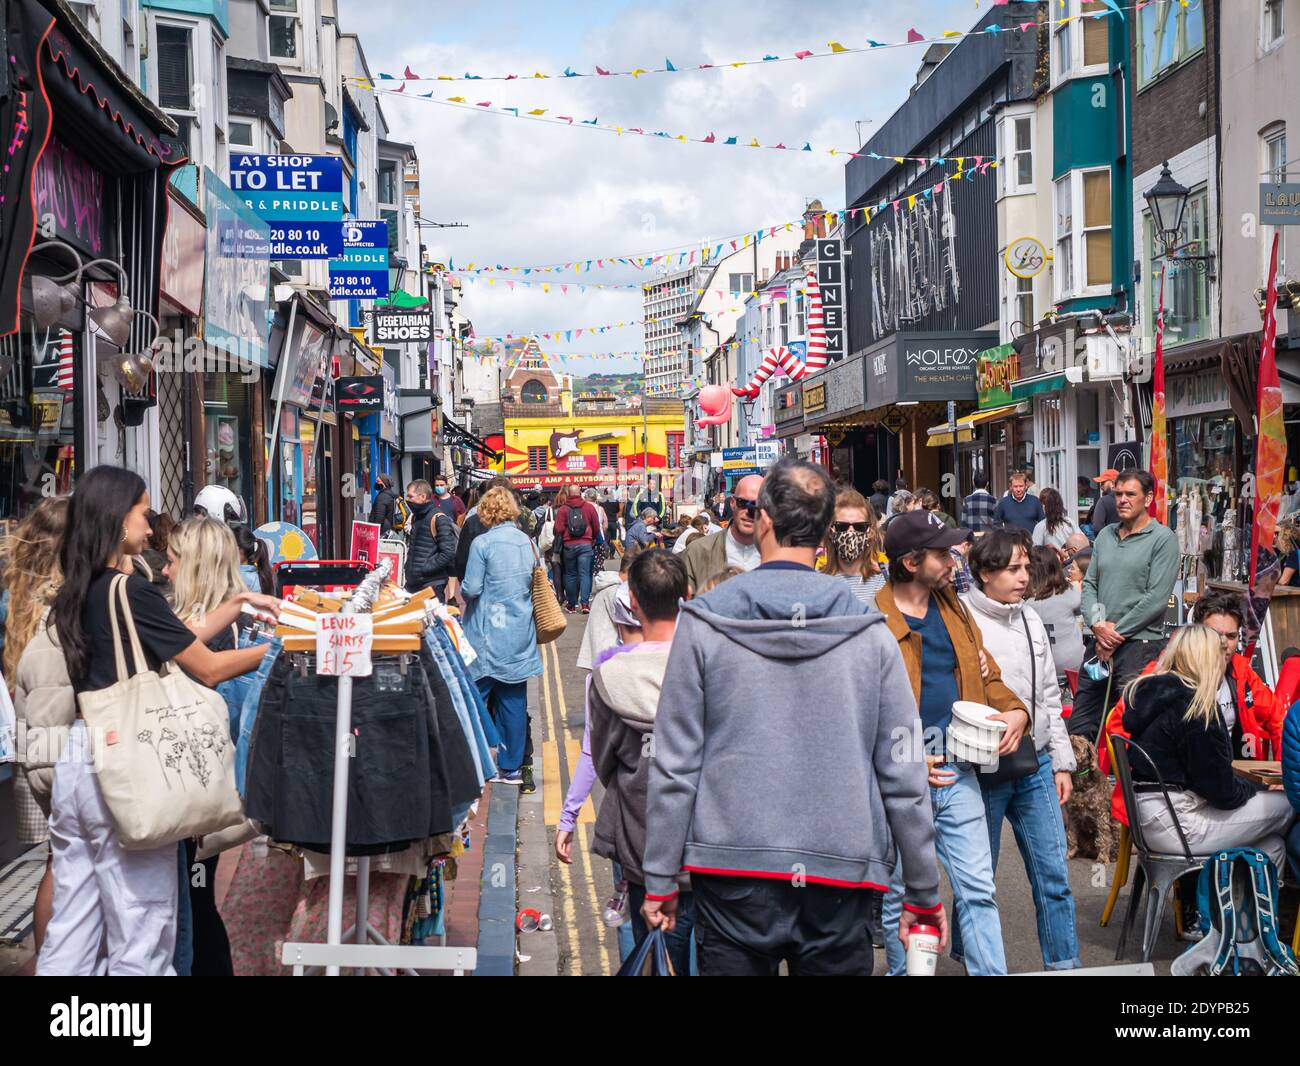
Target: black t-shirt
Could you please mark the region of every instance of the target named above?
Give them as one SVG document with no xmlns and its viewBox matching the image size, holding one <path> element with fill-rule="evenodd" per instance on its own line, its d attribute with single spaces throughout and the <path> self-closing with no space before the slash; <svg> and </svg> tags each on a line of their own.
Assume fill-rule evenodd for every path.
<svg viewBox="0 0 1300 1066">
<path fill-rule="evenodd" d="M 139 575 L 130 575 L 127 580 L 127 596 L 136 630 L 149 667 L 155 670 L 193 644 L 196 638 L 193 632 L 178 619 L 157 587 Z M 91 584 L 83 611 L 83 623 L 89 639 L 89 669 L 87 678 L 74 679 L 74 689 L 79 692 L 103 689 L 117 682 L 112 630 L 108 610 L 110 584 L 119 571 L 110 570 L 100 575 Z M 128 677 L 135 674 L 134 659 L 124 619 L 119 608 L 118 618 Z"/>
<path fill-rule="evenodd" d="M 1283 569 L 1289 568 L 1296 572 L 1292 576 L 1289 582 L 1289 586 L 1293 587 L 1300 586 L 1300 549 L 1294 549 L 1286 555 L 1283 561 Z"/>
</svg>

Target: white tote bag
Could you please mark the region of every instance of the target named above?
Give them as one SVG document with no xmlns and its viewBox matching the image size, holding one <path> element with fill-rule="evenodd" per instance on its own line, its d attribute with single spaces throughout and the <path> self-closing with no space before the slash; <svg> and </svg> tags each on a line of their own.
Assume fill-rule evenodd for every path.
<svg viewBox="0 0 1300 1066">
<path fill-rule="evenodd" d="M 79 694 L 78 701 L 91 738 L 100 788 L 122 846 L 130 850 L 149 849 L 225 829 L 245 819 L 235 784 L 234 756 L 225 701 L 215 692 L 195 682 L 178 669 L 165 664 L 156 672 L 149 669 L 133 620 L 126 589 L 127 575 L 113 577 L 108 598 L 118 682 L 107 688 Z M 128 677 L 116 606 L 120 604 L 137 673 Z"/>
</svg>

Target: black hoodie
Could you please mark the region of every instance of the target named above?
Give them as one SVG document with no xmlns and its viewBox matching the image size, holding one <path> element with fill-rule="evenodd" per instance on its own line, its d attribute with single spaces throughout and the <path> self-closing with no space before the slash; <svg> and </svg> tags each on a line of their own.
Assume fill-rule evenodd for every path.
<svg viewBox="0 0 1300 1066">
<path fill-rule="evenodd" d="M 1217 809 L 1231 810 L 1241 807 L 1252 797 L 1256 789 L 1233 773 L 1231 738 L 1218 711 L 1208 728 L 1198 720 L 1187 721 L 1185 716 L 1195 693 L 1175 675 L 1155 674 L 1142 679 L 1134 689 L 1123 716 L 1123 728 L 1150 758 L 1164 783 L 1173 791 L 1192 791 Z M 1137 751 L 1130 749 L 1130 759 L 1135 784 L 1153 783 L 1157 780 L 1150 763 Z"/>
</svg>

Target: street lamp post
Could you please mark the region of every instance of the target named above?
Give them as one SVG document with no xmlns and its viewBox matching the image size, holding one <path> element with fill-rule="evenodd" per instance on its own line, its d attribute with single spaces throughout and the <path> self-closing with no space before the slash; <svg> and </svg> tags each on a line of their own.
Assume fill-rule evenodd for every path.
<svg viewBox="0 0 1300 1066">
<path fill-rule="evenodd" d="M 1157 183 L 1143 194 L 1151 212 L 1155 231 L 1164 251 L 1153 258 L 1191 264 L 1197 271 L 1213 279 L 1216 257 L 1214 253 L 1192 254 L 1187 250 L 1199 246 L 1201 241 L 1186 241 L 1180 245 L 1190 191 L 1172 176 L 1168 162 L 1164 161 Z"/>
</svg>

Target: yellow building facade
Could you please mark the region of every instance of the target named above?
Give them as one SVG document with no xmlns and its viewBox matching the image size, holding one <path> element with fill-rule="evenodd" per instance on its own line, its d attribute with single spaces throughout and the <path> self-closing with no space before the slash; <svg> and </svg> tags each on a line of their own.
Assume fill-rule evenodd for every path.
<svg viewBox="0 0 1300 1066">
<path fill-rule="evenodd" d="M 504 418 L 505 470 L 517 488 L 551 490 L 573 484 L 585 487 L 643 484 L 647 471 L 660 490 L 668 492 L 674 479 L 681 474 L 684 457 L 684 412 L 679 401 L 675 409 L 614 408 L 597 413 L 520 415 L 513 414 L 526 404 L 511 405 Z"/>
</svg>

